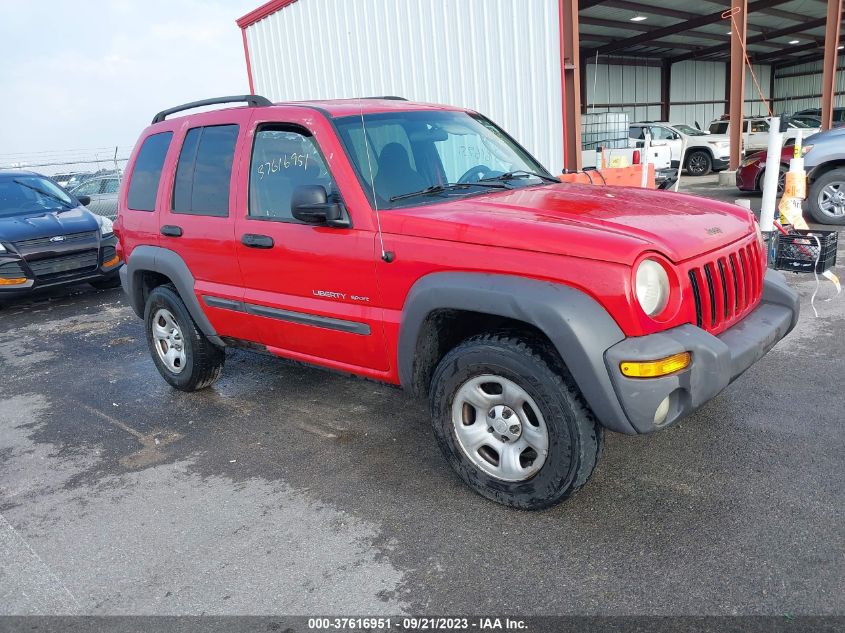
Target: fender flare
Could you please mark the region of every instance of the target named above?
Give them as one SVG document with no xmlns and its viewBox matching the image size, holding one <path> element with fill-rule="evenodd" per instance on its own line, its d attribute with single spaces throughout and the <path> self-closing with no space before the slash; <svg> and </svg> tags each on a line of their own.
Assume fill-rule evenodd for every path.
<svg viewBox="0 0 845 633">
<path fill-rule="evenodd" d="M 195 280 L 184 260 L 175 252 L 165 248 L 143 245 L 135 248 L 120 271 L 122 286 L 134 311 L 142 319 L 145 307 L 145 298 L 143 292 L 142 276 L 144 272 L 154 272 L 164 275 L 172 282 L 197 326 L 211 342 L 221 347 L 225 346 L 206 316 L 195 293 Z"/>
<path fill-rule="evenodd" d="M 604 352 L 625 338 L 624 333 L 601 305 L 582 291 L 560 284 L 505 275 L 474 273 L 443 272 L 430 274 L 417 281 L 410 290 L 403 308 L 399 334 L 397 366 L 401 384 L 407 391 L 420 393 L 415 386 L 415 360 L 417 343 L 427 317 L 434 311 L 451 309 L 475 312 L 510 318 L 533 325 L 546 335 L 557 350 L 598 420 L 609 429 L 628 434 L 637 433 L 630 424 L 618 400 L 605 364 Z"/>
</svg>

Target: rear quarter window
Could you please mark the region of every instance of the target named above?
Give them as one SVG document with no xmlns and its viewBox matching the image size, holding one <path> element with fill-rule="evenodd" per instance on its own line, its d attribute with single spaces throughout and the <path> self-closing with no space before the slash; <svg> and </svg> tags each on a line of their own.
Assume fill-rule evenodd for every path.
<svg viewBox="0 0 845 633">
<path fill-rule="evenodd" d="M 132 173 L 127 196 L 127 207 L 132 210 L 145 211 L 154 211 L 163 164 L 173 135 L 171 131 L 151 135 L 145 139 L 136 159 Z"/>
</svg>

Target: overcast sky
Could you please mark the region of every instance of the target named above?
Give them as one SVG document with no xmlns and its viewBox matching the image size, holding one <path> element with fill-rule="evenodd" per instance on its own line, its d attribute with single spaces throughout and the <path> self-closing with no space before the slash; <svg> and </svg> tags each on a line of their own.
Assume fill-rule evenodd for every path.
<svg viewBox="0 0 845 633">
<path fill-rule="evenodd" d="M 241 34 L 234 20 L 262 4 L 264 0 L 47 0 L 27 2 L 0 0 L 0 156 L 9 154 L 131 145 L 157 111 L 176 104 L 207 97 L 247 93 L 248 86 Z"/>
</svg>

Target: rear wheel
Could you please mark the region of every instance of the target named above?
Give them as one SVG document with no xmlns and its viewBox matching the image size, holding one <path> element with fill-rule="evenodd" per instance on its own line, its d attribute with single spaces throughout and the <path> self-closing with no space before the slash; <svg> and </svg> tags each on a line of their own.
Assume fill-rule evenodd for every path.
<svg viewBox="0 0 845 633">
<path fill-rule="evenodd" d="M 810 187 L 807 204 L 812 216 L 818 223 L 838 225 L 845 225 L 845 169 L 840 168 L 828 172 L 816 179 Z"/>
<path fill-rule="evenodd" d="M 154 362 L 162 377 L 172 386 L 183 391 L 196 391 L 207 387 L 214 383 L 222 373 L 225 357 L 224 351 L 210 342 L 197 327 L 180 297 L 171 285 L 155 287 L 147 299 L 144 318 L 148 345 Z"/>
<path fill-rule="evenodd" d="M 563 501 L 583 487 L 594 471 L 603 443 L 603 430 L 582 398 L 577 387 L 553 349 L 547 343 L 522 339 L 506 333 L 481 335 L 467 340 L 449 352 L 439 364 L 432 379 L 430 403 L 435 435 L 450 465 L 466 483 L 482 496 L 502 504 L 525 509 L 542 509 Z"/>
<path fill-rule="evenodd" d="M 696 150 L 691 152 L 686 161 L 686 171 L 692 176 L 703 176 L 709 174 L 712 168 L 712 159 L 709 153 L 703 150 Z"/>
</svg>

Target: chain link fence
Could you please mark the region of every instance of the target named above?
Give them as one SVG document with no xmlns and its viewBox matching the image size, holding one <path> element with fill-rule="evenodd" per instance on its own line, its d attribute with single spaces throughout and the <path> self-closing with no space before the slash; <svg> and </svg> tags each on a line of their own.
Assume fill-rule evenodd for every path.
<svg viewBox="0 0 845 633">
<path fill-rule="evenodd" d="M 118 193 L 123 174 L 132 146 L 111 146 L 99 148 L 21 153 L 0 153 L 0 175 L 5 170 L 24 170 L 39 173 L 52 178 L 60 185 L 78 197 L 85 196 L 90 198 L 87 208 L 93 212 L 111 219 L 116 218 Z"/>
</svg>

